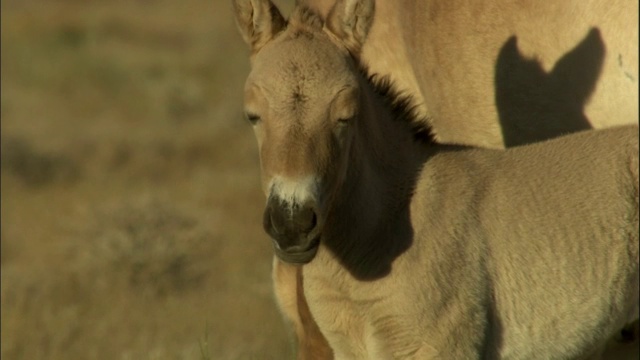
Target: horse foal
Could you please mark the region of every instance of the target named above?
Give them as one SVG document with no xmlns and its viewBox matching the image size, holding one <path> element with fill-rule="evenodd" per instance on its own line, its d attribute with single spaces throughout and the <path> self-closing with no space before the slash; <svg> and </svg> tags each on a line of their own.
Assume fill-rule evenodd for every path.
<svg viewBox="0 0 640 360">
<path fill-rule="evenodd" d="M 295 271 L 295 281 L 274 275 L 285 283 L 278 297 L 285 312 L 297 315 L 296 332 L 304 336 L 317 325 L 336 359 L 556 359 L 597 358 L 608 339 L 626 324 L 638 319 L 638 129 L 637 125 L 579 133 L 504 151 L 435 144 L 428 127 L 413 114 L 411 99 L 399 96 L 387 80 L 369 76 L 357 61 L 369 27 L 364 19 L 371 9 L 340 0 L 325 21 L 305 7 L 297 7 L 288 23 L 268 0 L 236 0 L 236 13 L 243 37 L 252 48 L 252 69 L 245 86 L 245 109 L 259 144 L 263 187 L 267 201 L 262 225 L 273 240 L 277 273 L 292 263 L 302 268 Z M 305 297 L 285 287 L 302 282 Z"/>
</svg>

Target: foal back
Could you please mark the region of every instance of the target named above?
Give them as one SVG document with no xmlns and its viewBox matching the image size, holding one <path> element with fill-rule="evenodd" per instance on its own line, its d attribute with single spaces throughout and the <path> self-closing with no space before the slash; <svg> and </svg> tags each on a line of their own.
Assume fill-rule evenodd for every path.
<svg viewBox="0 0 640 360">
<path fill-rule="evenodd" d="M 626 324 L 638 319 L 639 218 L 638 211 L 638 127 L 627 127 L 601 131 L 591 131 L 554 141 L 508 150 L 497 163 L 489 166 L 493 175 L 477 213 L 483 231 L 486 235 L 492 275 L 496 312 L 502 315 L 499 322 L 502 329 L 501 340 L 509 352 L 508 344 L 546 344 L 557 353 L 571 353 L 571 344 L 591 345 L 595 348 L 606 346 L 601 340 L 615 333 Z M 548 319 L 550 313 L 555 313 L 555 324 L 549 324 L 539 319 Z"/>
</svg>

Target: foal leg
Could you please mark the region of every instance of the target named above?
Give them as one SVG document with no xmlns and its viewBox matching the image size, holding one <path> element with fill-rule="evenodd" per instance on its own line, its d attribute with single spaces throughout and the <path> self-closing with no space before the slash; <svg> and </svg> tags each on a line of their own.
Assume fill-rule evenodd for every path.
<svg viewBox="0 0 640 360">
<path fill-rule="evenodd" d="M 593 352 L 589 356 L 582 358 L 585 360 L 636 360 L 640 358 L 640 343 L 638 339 L 638 321 L 636 320 L 635 322 L 627 325 L 619 332 L 607 341 L 607 343 Z"/>
<path fill-rule="evenodd" d="M 638 340 L 640 330 L 639 329 L 639 322 L 637 319 L 635 322 L 624 327 L 621 331 L 617 339 L 615 339 L 619 342 L 624 343 L 630 343 Z"/>
<path fill-rule="evenodd" d="M 333 359 L 333 353 L 326 340 L 319 329 L 309 310 L 303 290 L 302 284 L 303 280 L 301 267 L 288 264 L 281 261 L 274 257 L 273 266 L 273 278 L 275 293 L 279 306 L 285 317 L 293 326 L 297 342 L 297 360 L 315 359 L 322 360 L 329 360 Z"/>
<path fill-rule="evenodd" d="M 640 342 L 638 334 L 639 330 L 639 324 L 637 319 L 635 322 L 627 326 L 611 341 L 607 345 L 606 349 L 601 358 L 603 360 L 636 360 L 640 358 Z"/>
</svg>

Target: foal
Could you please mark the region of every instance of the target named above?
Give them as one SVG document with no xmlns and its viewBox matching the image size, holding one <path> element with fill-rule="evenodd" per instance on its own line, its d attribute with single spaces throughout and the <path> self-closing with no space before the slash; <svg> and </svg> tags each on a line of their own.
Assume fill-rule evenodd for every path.
<svg viewBox="0 0 640 360">
<path fill-rule="evenodd" d="M 368 29 L 357 21 L 346 21 L 343 12 L 331 13 L 326 22 L 300 6 L 287 24 L 270 2 L 253 1 L 261 6 L 237 12 L 245 40 L 252 46 L 252 70 L 245 87 L 246 116 L 253 125 L 260 151 L 263 187 L 268 198 L 263 225 L 272 238 L 276 255 L 284 262 L 303 265 L 304 289 L 309 311 L 338 359 L 373 358 L 457 359 L 526 358 L 570 359 L 597 355 L 603 345 L 625 323 L 638 318 L 638 126 L 582 133 L 504 151 L 475 149 L 434 144 L 428 129 L 416 127 L 409 100 L 396 95 L 387 81 L 366 76 L 355 62 Z"/>
</svg>

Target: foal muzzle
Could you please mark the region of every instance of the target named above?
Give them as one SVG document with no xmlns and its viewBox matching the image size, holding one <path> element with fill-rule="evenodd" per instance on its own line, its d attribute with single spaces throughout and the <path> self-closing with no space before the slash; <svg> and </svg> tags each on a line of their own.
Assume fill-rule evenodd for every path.
<svg viewBox="0 0 640 360">
<path fill-rule="evenodd" d="M 282 260 L 289 263 L 302 264 L 308 263 L 313 259 L 317 252 L 320 238 L 319 233 L 318 218 L 315 203 L 309 202 L 304 204 L 290 203 L 281 200 L 274 196 L 270 196 L 265 209 L 263 219 L 263 224 L 265 231 L 269 234 L 273 241 L 276 255 Z"/>
</svg>

